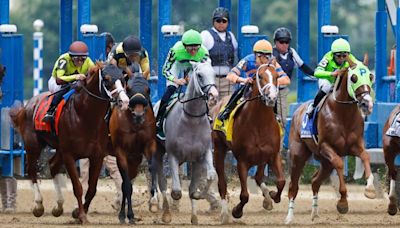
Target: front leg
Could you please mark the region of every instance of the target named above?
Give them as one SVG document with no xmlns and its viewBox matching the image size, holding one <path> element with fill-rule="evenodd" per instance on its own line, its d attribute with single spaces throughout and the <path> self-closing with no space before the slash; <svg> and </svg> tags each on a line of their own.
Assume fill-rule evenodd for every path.
<svg viewBox="0 0 400 228">
<path fill-rule="evenodd" d="M 179 176 L 179 163 L 174 155 L 171 154 L 173 153 L 168 153 L 168 161 L 170 166 L 170 170 L 172 178 L 172 187 L 171 196 L 174 200 L 178 200 L 182 197 L 181 186 Z"/>
<path fill-rule="evenodd" d="M 372 174 L 370 164 L 370 159 L 369 155 L 362 146 L 361 153 L 360 152 L 359 157 L 362 161 L 365 169 L 365 178 L 367 178 L 367 187 L 366 185 L 364 194 L 367 198 L 371 199 L 375 199 L 376 197 L 376 192 L 375 187 L 373 183 L 374 181 L 374 177 Z"/>
</svg>

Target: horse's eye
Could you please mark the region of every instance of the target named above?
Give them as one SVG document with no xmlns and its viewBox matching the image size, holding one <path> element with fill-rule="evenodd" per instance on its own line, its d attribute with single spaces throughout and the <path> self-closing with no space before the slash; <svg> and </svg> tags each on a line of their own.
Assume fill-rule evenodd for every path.
<svg viewBox="0 0 400 228">
<path fill-rule="evenodd" d="M 373 82 L 375 81 L 375 76 L 372 74 L 370 74 L 369 77 L 370 77 L 370 81 Z"/>
<path fill-rule="evenodd" d="M 355 76 L 354 73 L 351 77 L 351 79 L 352 83 L 356 83 L 358 79 L 356 74 Z"/>
</svg>

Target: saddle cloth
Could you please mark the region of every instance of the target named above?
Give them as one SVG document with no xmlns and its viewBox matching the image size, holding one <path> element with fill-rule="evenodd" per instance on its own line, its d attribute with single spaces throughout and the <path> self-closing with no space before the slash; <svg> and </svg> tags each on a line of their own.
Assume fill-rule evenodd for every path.
<svg viewBox="0 0 400 228">
<path fill-rule="evenodd" d="M 62 111 L 63 108 L 66 103 L 66 102 L 75 91 L 76 90 L 72 89 L 63 96 L 63 100 L 58 104 L 54 117 L 54 123 L 43 122 L 42 120 L 46 114 L 52 101 L 54 96 L 48 95 L 50 96 L 44 96 L 39 102 L 39 104 L 35 114 L 34 115 L 34 124 L 35 130 L 40 131 L 48 132 L 50 133 L 55 131 L 56 135 L 58 135 L 58 127 L 59 121 Z M 53 125 L 54 127 L 51 126 Z"/>
<path fill-rule="evenodd" d="M 400 121 L 400 113 L 397 113 L 394 118 L 391 124 L 390 125 L 389 129 L 387 130 L 385 134 L 389 136 L 398 137 L 400 137 Z"/>
<path fill-rule="evenodd" d="M 318 106 L 315 111 L 314 109 L 313 115 L 310 119 L 306 112 L 305 111 L 302 117 L 301 129 L 300 136 L 302 138 L 312 138 L 313 135 L 317 135 L 317 131 L 316 124 L 314 124 L 316 118 L 319 111 L 319 110 Z M 307 109 L 312 105 L 312 104 L 313 103 L 309 103 Z"/>
<path fill-rule="evenodd" d="M 224 133 L 226 137 L 226 140 L 230 142 L 232 141 L 232 135 L 233 129 L 234 117 L 237 111 L 242 107 L 245 102 L 241 102 L 233 109 L 228 118 L 222 121 L 218 118 L 215 118 L 214 122 L 213 129 L 214 130 L 220 131 Z M 219 113 L 223 112 L 226 106 L 225 104 L 221 109 Z"/>
</svg>

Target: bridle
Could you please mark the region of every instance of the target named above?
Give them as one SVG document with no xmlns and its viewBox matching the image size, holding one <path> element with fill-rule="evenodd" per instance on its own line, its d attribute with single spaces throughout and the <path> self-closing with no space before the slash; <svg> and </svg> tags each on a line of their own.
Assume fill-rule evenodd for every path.
<svg viewBox="0 0 400 228">
<path fill-rule="evenodd" d="M 198 76 L 197 70 L 198 72 L 197 67 L 193 70 L 193 75 L 191 79 L 189 80 L 195 80 L 193 81 L 195 89 L 196 88 L 200 88 L 200 95 L 186 100 L 181 100 L 182 86 L 178 86 L 178 101 L 183 104 L 183 110 L 185 114 L 191 117 L 201 117 L 205 115 L 209 112 L 209 109 L 207 104 L 208 98 L 208 94 L 209 90 L 214 86 L 215 87 L 217 86 L 214 84 L 209 84 L 202 86 L 199 85 L 197 74 Z M 206 111 L 200 114 L 192 114 L 187 111 L 184 104 L 199 99 L 203 100 L 206 105 Z"/>
</svg>

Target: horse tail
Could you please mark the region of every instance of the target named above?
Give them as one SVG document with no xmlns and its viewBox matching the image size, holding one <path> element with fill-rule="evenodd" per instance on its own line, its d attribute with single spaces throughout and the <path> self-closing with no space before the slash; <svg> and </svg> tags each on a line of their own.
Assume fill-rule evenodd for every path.
<svg viewBox="0 0 400 228">
<path fill-rule="evenodd" d="M 11 122 L 13 126 L 18 131 L 24 118 L 25 109 L 24 109 L 21 101 L 16 100 L 12 106 L 9 112 L 9 115 L 11 119 Z"/>
</svg>

